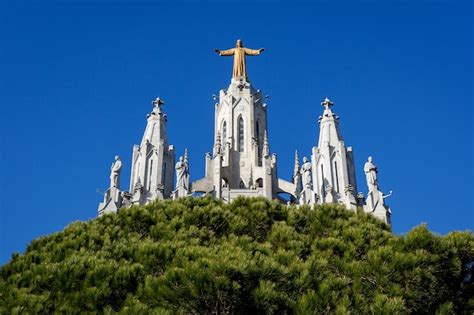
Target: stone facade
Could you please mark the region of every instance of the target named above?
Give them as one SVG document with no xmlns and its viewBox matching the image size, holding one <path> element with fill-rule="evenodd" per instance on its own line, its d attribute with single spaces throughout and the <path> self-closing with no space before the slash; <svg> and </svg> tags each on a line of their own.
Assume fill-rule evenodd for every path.
<svg viewBox="0 0 474 315">
<path fill-rule="evenodd" d="M 318 146 L 313 148 L 311 157 L 313 169 L 313 190 L 319 198 L 317 204 L 330 203 L 340 203 L 351 209 L 356 209 L 357 205 L 356 196 L 357 189 L 354 162 L 352 148 L 345 146 L 339 126 L 339 117 L 335 115 L 331 108 L 334 104 L 327 98 L 325 101 L 321 103 L 324 108 L 323 115 L 319 117 L 320 130 Z"/>
<path fill-rule="evenodd" d="M 214 124 L 215 128 L 213 154 L 206 154 L 206 166 L 205 177 L 192 183 L 191 187 L 193 191 L 212 195 L 216 198 L 220 198 L 229 201 L 240 195 L 251 196 L 261 196 L 269 198 L 276 198 L 276 157 L 271 157 L 268 141 L 267 118 L 267 108 L 260 90 L 255 90 L 251 84 L 242 77 L 238 78 L 233 78 L 227 90 L 220 90 L 219 101 L 215 107 L 215 115 Z"/>
<path fill-rule="evenodd" d="M 156 199 L 170 198 L 173 190 L 175 155 L 174 146 L 168 144 L 166 129 L 167 117 L 163 112 L 161 108 L 163 102 L 158 97 L 153 103 L 154 107 L 151 113 L 148 115 L 146 129 L 140 145 L 133 146 L 132 167 L 130 185 L 130 192 L 132 196 L 129 200 L 131 204 L 143 204 Z"/>
<path fill-rule="evenodd" d="M 119 183 L 120 167 L 116 164 L 112 164 L 110 188 L 104 193 L 104 201 L 99 204 L 98 214 L 117 212 L 120 208 L 136 204 L 144 204 L 157 199 L 179 198 L 197 194 L 205 194 L 229 202 L 239 196 L 262 197 L 296 205 L 315 205 L 334 203 L 345 205 L 349 209 L 355 210 L 360 207 L 386 223 L 391 225 L 391 211 L 384 201 L 390 195 L 385 195 L 380 191 L 377 176 L 377 168 L 370 157 L 364 167 L 368 189 L 367 197 L 357 191 L 354 157 L 352 147 L 346 147 L 339 126 L 339 118 L 332 110 L 333 103 L 327 98 L 322 102 L 323 112 L 319 119 L 319 139 L 317 145 L 312 148 L 310 158 L 304 157 L 301 162 L 296 151 L 293 175 L 290 181 L 277 177 L 277 155 L 270 152 L 266 97 L 248 81 L 247 77 L 233 77 L 227 89 L 221 90 L 219 96 L 215 96 L 214 137 L 212 152 L 205 155 L 205 174 L 203 178 L 190 182 L 189 162 L 187 153 L 175 164 L 175 151 L 173 146 L 168 144 L 166 129 L 167 118 L 161 108 L 164 102 L 158 98 L 153 102 L 154 108 L 148 116 L 146 129 L 141 144 L 133 147 L 132 168 L 129 191 L 120 191 Z M 281 197 L 282 193 L 290 197 L 285 199 Z M 176 186 L 173 185 L 176 170 Z"/>
<path fill-rule="evenodd" d="M 111 186 L 104 194 L 104 201 L 100 203 L 98 211 L 99 215 L 106 213 L 117 212 L 120 207 L 129 206 L 135 204 L 143 205 L 156 199 L 164 199 L 172 197 L 174 178 L 175 153 L 174 146 L 168 144 L 166 129 L 167 117 L 161 108 L 164 102 L 158 98 L 152 102 L 154 108 L 147 118 L 147 123 L 143 137 L 140 145 L 134 145 L 133 150 L 131 175 L 129 191 L 120 191 L 120 187 L 114 187 L 111 182 Z M 116 181 L 119 182 L 118 173 Z"/>
</svg>

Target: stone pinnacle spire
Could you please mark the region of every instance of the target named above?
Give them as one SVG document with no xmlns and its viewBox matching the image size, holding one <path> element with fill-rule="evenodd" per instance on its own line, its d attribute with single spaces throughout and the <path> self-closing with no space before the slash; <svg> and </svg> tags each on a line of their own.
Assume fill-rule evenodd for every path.
<svg viewBox="0 0 474 315">
<path fill-rule="evenodd" d="M 166 103 L 159 97 L 158 97 L 150 103 L 155 106 L 154 107 L 152 114 L 160 114 L 162 113 L 161 108 L 162 105 Z"/>
<path fill-rule="evenodd" d="M 295 150 L 295 154 L 294 169 L 293 177 L 295 177 L 298 173 L 299 175 L 300 167 L 300 163 L 299 159 L 298 152 L 299 151 Z"/>
<path fill-rule="evenodd" d="M 188 150 L 189 149 L 185 148 L 184 155 L 184 162 L 187 163 L 189 162 L 188 157 Z"/>
<path fill-rule="evenodd" d="M 270 155 L 270 151 L 267 132 L 265 129 L 264 134 L 264 138 L 263 149 L 262 153 L 263 157 L 268 157 Z"/>
<path fill-rule="evenodd" d="M 223 155 L 222 154 L 221 137 L 219 133 L 216 136 L 216 141 L 214 146 L 213 155 L 215 157 L 219 155 Z"/>
<path fill-rule="evenodd" d="M 315 191 L 319 198 L 318 203 L 344 203 L 348 208 L 355 209 L 357 205 L 355 193 L 356 187 L 355 171 L 353 153 L 351 147 L 346 147 L 339 127 L 339 117 L 335 115 L 331 108 L 335 104 L 326 97 L 321 104 L 324 108 L 323 115 L 319 117 L 320 130 L 318 146 L 313 148 L 312 159 L 314 176 L 313 174 Z"/>
<path fill-rule="evenodd" d="M 339 117 L 335 115 L 331 108 L 335 104 L 327 98 L 326 98 L 320 105 L 324 107 L 323 116 L 319 116 L 320 130 L 320 134 L 318 146 L 320 146 L 325 142 L 329 143 L 334 146 L 338 143 L 343 140 L 339 127 Z"/>
<path fill-rule="evenodd" d="M 335 104 L 326 97 L 324 101 L 322 102 L 321 103 L 322 106 L 326 108 L 324 109 L 330 109 L 330 107 L 331 107 Z"/>
<path fill-rule="evenodd" d="M 294 193 L 296 197 L 299 197 L 300 194 L 302 189 L 302 184 L 301 175 L 300 171 L 301 167 L 297 150 L 295 150 L 295 154 L 294 169 L 293 175 Z"/>
</svg>

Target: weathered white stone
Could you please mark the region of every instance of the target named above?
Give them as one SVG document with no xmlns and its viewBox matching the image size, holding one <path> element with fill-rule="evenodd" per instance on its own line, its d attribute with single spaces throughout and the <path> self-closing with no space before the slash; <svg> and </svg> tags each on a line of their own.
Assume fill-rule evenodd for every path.
<svg viewBox="0 0 474 315">
<path fill-rule="evenodd" d="M 120 172 L 122 167 L 122 163 L 119 156 L 115 156 L 115 160 L 111 166 L 110 183 L 110 187 L 104 193 L 104 197 L 103 202 L 100 203 L 98 207 L 98 215 L 109 213 L 116 213 L 122 205 L 122 196 L 120 192 Z"/>
<path fill-rule="evenodd" d="M 323 115 L 319 118 L 320 130 L 318 146 L 313 148 L 312 157 L 313 186 L 318 199 L 318 204 L 329 203 L 340 203 L 345 205 L 349 208 L 355 210 L 357 206 L 355 191 L 357 190 L 355 174 L 354 161 L 351 147 L 346 148 L 339 127 L 339 117 L 335 115 L 331 108 L 333 106 L 333 102 L 326 98 L 321 104 L 324 108 Z"/>
<path fill-rule="evenodd" d="M 119 156 L 115 156 L 115 161 L 116 162 L 112 163 L 111 169 L 110 182 L 110 188 L 115 187 L 119 189 L 120 189 L 120 174 L 122 166 L 122 163 Z"/>
<path fill-rule="evenodd" d="M 366 179 L 369 191 L 363 207 L 365 212 L 372 213 L 373 215 L 389 225 L 391 224 L 391 211 L 388 205 L 385 204 L 384 199 L 392 194 L 384 195 L 379 189 L 378 181 L 377 177 L 378 169 L 373 162 L 372 158 L 370 155 L 368 159 L 364 166 L 364 171 L 366 175 Z"/>
<path fill-rule="evenodd" d="M 164 103 L 159 97 L 151 103 L 155 106 L 148 116 L 147 124 L 141 144 L 134 146 L 132 161 L 132 166 L 130 186 L 130 191 L 133 195 L 132 204 L 143 204 L 156 199 L 170 198 L 173 190 L 174 178 L 175 152 L 173 146 L 168 144 L 166 129 L 167 117 L 162 110 L 161 107 Z"/>
<path fill-rule="evenodd" d="M 261 92 L 254 89 L 250 83 L 243 77 L 233 78 L 227 90 L 220 90 L 219 101 L 215 109 L 215 130 L 213 152 L 212 157 L 206 156 L 206 176 L 196 181 L 191 184 L 192 191 L 211 194 L 216 198 L 221 198 L 229 201 L 240 195 L 250 196 L 258 195 L 270 198 L 277 198 L 274 181 L 274 173 L 276 169 L 276 163 L 272 163 L 268 138 L 267 121 L 267 112 L 264 106 Z"/>
<path fill-rule="evenodd" d="M 188 154 L 186 148 L 184 156 L 181 156 L 176 164 L 175 168 L 176 172 L 176 189 L 173 193 L 173 198 L 177 198 L 186 197 L 190 194 L 190 180 Z"/>
<path fill-rule="evenodd" d="M 293 175 L 294 193 L 294 194 L 296 201 L 299 197 L 302 190 L 302 181 L 300 169 L 300 164 L 299 160 L 298 153 L 299 152 L 295 151 L 295 157 Z"/>
<path fill-rule="evenodd" d="M 320 128 L 318 146 L 312 148 L 310 161 L 305 156 L 301 165 L 296 151 L 293 174 L 290 182 L 277 177 L 277 155 L 270 152 L 267 123 L 267 106 L 260 90 L 256 90 L 245 77 L 233 77 L 227 90 L 221 90 L 218 97 L 214 95 L 215 105 L 214 128 L 214 141 L 212 152 L 205 155 L 205 177 L 190 183 L 189 164 L 187 150 L 175 165 L 175 148 L 168 144 L 166 129 L 167 118 L 160 107 L 165 103 L 158 98 L 153 102 L 154 108 L 148 116 L 146 127 L 141 144 L 133 147 L 132 169 L 129 192 L 120 190 L 120 172 L 122 164 L 118 156 L 112 164 L 109 189 L 104 193 L 104 200 L 99 205 L 98 214 L 117 212 L 120 207 L 125 207 L 135 204 L 144 204 L 156 199 L 177 198 L 189 196 L 193 193 L 203 193 L 228 202 L 240 196 L 263 197 L 301 205 L 312 205 L 330 203 L 342 204 L 353 211 L 358 206 L 386 223 L 391 224 L 391 210 L 383 201 L 390 195 L 385 195 L 380 191 L 377 175 L 378 170 L 370 156 L 364 167 L 368 189 L 367 197 L 357 191 L 353 151 L 351 147 L 346 147 L 339 127 L 339 117 L 335 115 L 331 108 L 334 104 L 327 98 L 320 104 L 324 107 L 323 114 L 319 119 Z M 283 200 L 280 194 L 288 194 L 290 201 Z M 176 172 L 176 187 L 173 191 L 175 170 Z"/>
</svg>

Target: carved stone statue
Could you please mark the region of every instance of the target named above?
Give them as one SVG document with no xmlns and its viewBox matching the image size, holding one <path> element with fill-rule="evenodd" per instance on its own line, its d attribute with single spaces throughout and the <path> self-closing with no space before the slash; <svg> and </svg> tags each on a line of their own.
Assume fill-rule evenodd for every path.
<svg viewBox="0 0 474 315">
<path fill-rule="evenodd" d="M 303 189 L 307 188 L 311 188 L 311 178 L 312 166 L 307 157 L 304 157 L 303 160 L 303 164 L 300 171 L 302 178 Z"/>
<path fill-rule="evenodd" d="M 181 156 L 175 167 L 177 180 L 176 185 L 176 190 L 178 191 L 178 195 L 181 196 L 185 196 L 189 190 L 189 166 L 187 160 L 182 156 Z"/>
<path fill-rule="evenodd" d="M 378 170 L 376 166 L 372 161 L 372 157 L 370 156 L 369 156 L 367 161 L 364 166 L 364 171 L 366 175 L 366 179 L 369 191 L 369 192 L 377 189 L 378 191 L 378 187 L 377 174 Z"/>
<path fill-rule="evenodd" d="M 119 188 L 120 171 L 121 171 L 122 163 L 119 156 L 115 156 L 115 162 L 113 162 L 111 166 L 110 183 L 110 188 L 115 187 L 115 188 Z"/>
<path fill-rule="evenodd" d="M 247 80 L 245 55 L 253 56 L 258 55 L 265 50 L 262 48 L 256 50 L 243 47 L 242 41 L 239 38 L 236 43 L 236 48 L 232 48 L 227 50 L 223 50 L 215 49 L 215 51 L 221 56 L 234 56 L 233 73 L 233 78 L 243 77 L 246 81 Z"/>
</svg>

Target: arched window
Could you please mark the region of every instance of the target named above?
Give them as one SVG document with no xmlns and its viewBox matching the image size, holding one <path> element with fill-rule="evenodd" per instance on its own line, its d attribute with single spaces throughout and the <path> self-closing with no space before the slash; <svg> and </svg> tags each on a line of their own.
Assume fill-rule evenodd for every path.
<svg viewBox="0 0 474 315">
<path fill-rule="evenodd" d="M 239 152 L 243 152 L 244 150 L 244 122 L 242 117 L 239 117 L 238 120 L 238 150 Z"/>
<path fill-rule="evenodd" d="M 153 171 L 153 160 L 150 161 L 149 173 L 149 177 L 148 190 L 152 189 L 151 188 L 152 179 Z"/>
<path fill-rule="evenodd" d="M 260 126 L 259 120 L 256 121 L 255 133 L 255 137 L 260 143 L 260 128 L 259 124 Z"/>
<path fill-rule="evenodd" d="M 260 124 L 259 120 L 256 121 L 255 130 L 255 138 L 257 141 L 257 153 L 258 165 L 261 166 L 262 164 L 262 142 L 263 142 L 260 135 Z"/>
<path fill-rule="evenodd" d="M 227 125 L 225 120 L 222 125 L 222 143 L 225 151 L 225 149 L 227 141 Z"/>
</svg>

